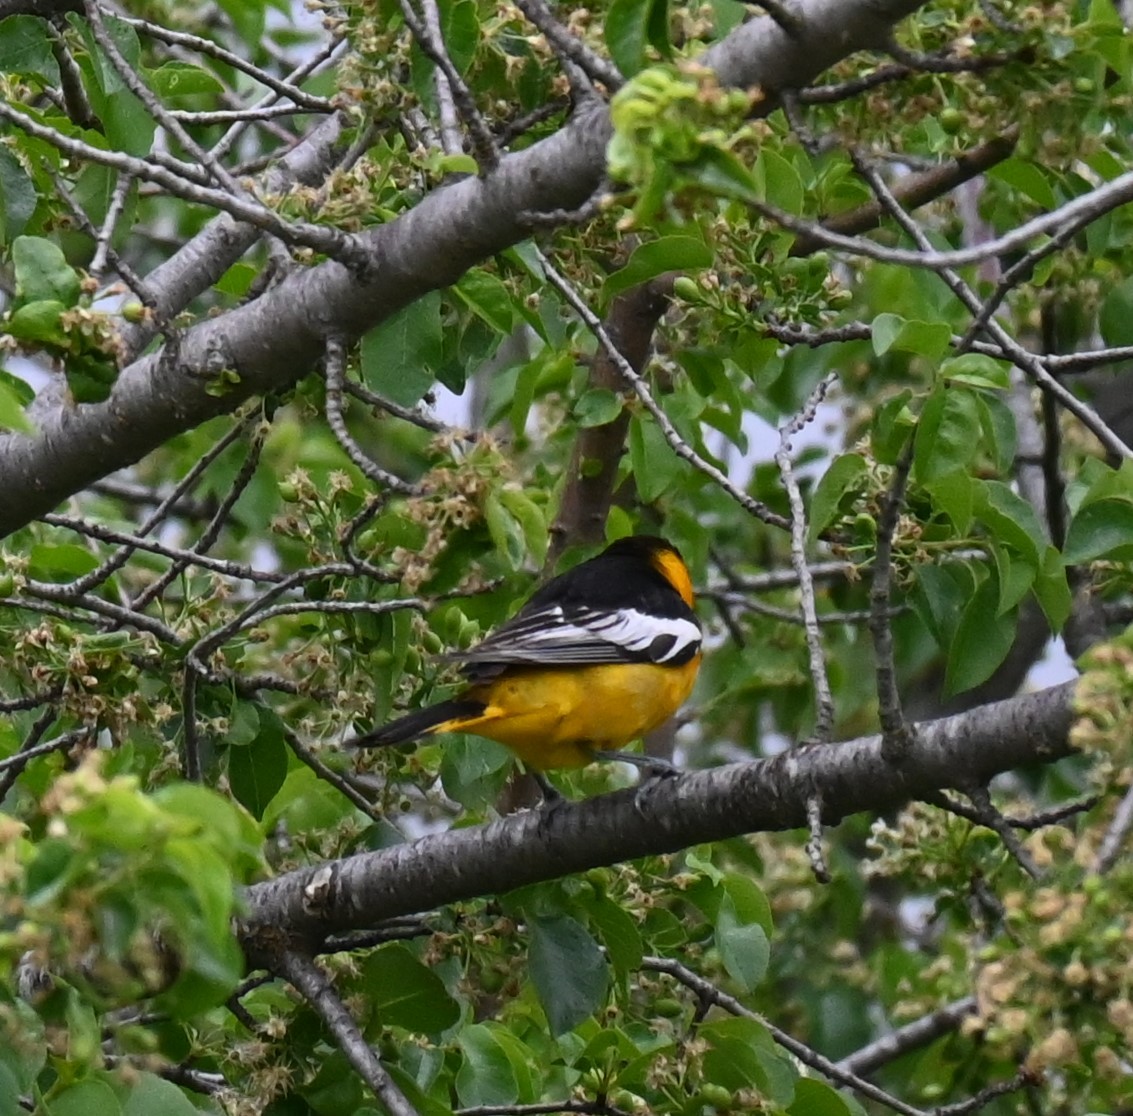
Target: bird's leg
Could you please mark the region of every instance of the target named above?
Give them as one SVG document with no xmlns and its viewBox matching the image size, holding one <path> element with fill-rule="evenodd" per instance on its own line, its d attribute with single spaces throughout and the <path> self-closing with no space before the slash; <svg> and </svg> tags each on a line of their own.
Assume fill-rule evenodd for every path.
<svg viewBox="0 0 1133 1116">
<path fill-rule="evenodd" d="M 595 759 L 628 763 L 639 769 L 641 775 L 634 799 L 635 810 L 644 817 L 649 796 L 663 781 L 677 776 L 682 773 L 677 766 L 665 760 L 652 756 L 622 751 L 595 750 L 591 754 Z"/>
<path fill-rule="evenodd" d="M 552 807 L 556 804 L 563 801 L 564 797 L 542 772 L 529 768 L 528 773 L 542 792 L 544 807 Z"/>
<path fill-rule="evenodd" d="M 668 761 L 652 756 L 622 751 L 593 750 L 590 755 L 596 760 L 620 762 L 628 763 L 642 771 L 644 777 L 653 778 L 673 777 L 681 773 L 680 769 Z"/>
</svg>

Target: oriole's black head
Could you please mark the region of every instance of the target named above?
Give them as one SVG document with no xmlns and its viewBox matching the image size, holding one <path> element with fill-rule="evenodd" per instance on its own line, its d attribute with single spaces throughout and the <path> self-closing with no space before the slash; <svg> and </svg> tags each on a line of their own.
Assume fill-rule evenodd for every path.
<svg viewBox="0 0 1133 1116">
<path fill-rule="evenodd" d="M 625 536 L 611 544 L 599 557 L 612 556 L 626 556 L 647 562 L 680 596 L 690 608 L 694 605 L 695 598 L 688 569 L 678 549 L 662 537 L 647 535 Z"/>
<path fill-rule="evenodd" d="M 678 549 L 666 540 L 658 536 L 646 535 L 635 535 L 621 538 L 610 544 L 603 553 L 610 554 L 629 554 L 651 559 L 655 554 L 669 552 L 681 557 Z"/>
</svg>

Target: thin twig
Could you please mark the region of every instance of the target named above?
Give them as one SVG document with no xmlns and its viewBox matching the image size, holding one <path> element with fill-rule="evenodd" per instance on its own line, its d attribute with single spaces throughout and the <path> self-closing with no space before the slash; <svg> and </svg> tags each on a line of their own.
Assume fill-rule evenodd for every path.
<svg viewBox="0 0 1133 1116">
<path fill-rule="evenodd" d="M 435 76 L 435 87 L 438 105 L 440 135 L 442 149 L 446 155 L 459 155 L 465 150 L 460 130 L 460 119 L 456 106 L 451 85 L 444 71 L 438 66 Z M 436 0 L 421 0 L 427 30 L 435 43 L 444 44 L 439 7 Z"/>
<path fill-rule="evenodd" d="M 18 773 L 29 761 L 37 757 L 66 749 L 92 736 L 92 730 L 87 726 L 63 734 L 50 740 L 24 748 L 15 754 L 0 761 L 0 772 L 14 770 Z"/>
<path fill-rule="evenodd" d="M 326 381 L 325 408 L 327 422 L 340 445 L 350 459 L 366 478 L 383 489 L 406 495 L 414 494 L 418 489 L 377 465 L 362 449 L 348 431 L 343 414 L 343 387 L 345 379 L 346 347 L 341 338 L 333 337 L 326 341 L 325 372 Z"/>
<path fill-rule="evenodd" d="M 266 421 L 259 424 L 254 431 L 244 460 L 224 498 L 193 546 L 193 551 L 199 554 L 206 552 L 211 548 L 228 522 L 232 508 L 251 482 L 259 465 L 261 453 L 270 427 Z M 134 603 L 135 609 L 141 609 L 160 596 L 189 566 L 189 562 L 178 558 L 166 572 L 157 578 L 139 594 Z"/>
<path fill-rule="evenodd" d="M 52 513 L 41 517 L 41 522 L 54 527 L 64 528 L 100 541 L 127 546 L 134 550 L 166 557 L 187 567 L 196 566 L 231 578 L 261 582 L 274 583 L 284 580 L 287 575 L 278 571 L 260 570 L 243 563 L 225 559 L 216 558 L 190 550 L 181 549 L 134 534 L 115 530 L 100 523 Z"/>
<path fill-rule="evenodd" d="M 1115 865 L 1133 826 L 1133 787 L 1129 788 L 1123 797 L 1111 821 L 1097 855 L 1093 870 L 1098 875 L 1105 874 Z"/>
<path fill-rule="evenodd" d="M 928 802 L 976 824 L 990 829 L 998 835 L 1009 852 L 1032 879 L 1039 880 L 1044 874 L 1013 831 L 1011 819 L 1006 818 L 992 803 L 986 787 L 974 786 L 964 789 L 971 805 L 965 805 L 949 794 L 941 792 L 926 798 Z"/>
<path fill-rule="evenodd" d="M 831 877 L 826 861 L 823 846 L 822 795 L 817 791 L 806 798 L 806 812 L 809 832 L 805 850 L 816 880 L 820 883 L 830 883 Z"/>
<path fill-rule="evenodd" d="M 670 975 L 697 995 L 734 1015 L 754 1020 L 762 1025 L 776 1042 L 801 1062 L 839 1085 L 847 1087 L 905 1116 L 926 1116 L 921 1110 L 904 1102 L 834 1062 L 771 1023 L 767 1018 L 753 1011 L 680 962 L 673 959 L 647 956 L 642 961 L 642 969 Z"/>
<path fill-rule="evenodd" d="M 438 69 L 447 81 L 453 101 L 469 132 L 472 149 L 482 175 L 491 171 L 499 164 L 499 154 L 493 136 L 476 105 L 474 96 L 450 58 L 442 37 L 433 35 L 426 22 L 419 18 L 411 0 L 399 0 L 399 5 L 404 19 L 422 51 Z"/>
<path fill-rule="evenodd" d="M 420 1116 L 400 1090 L 374 1051 L 366 1041 L 360 1029 L 324 972 L 311 958 L 296 952 L 284 951 L 277 958 L 277 970 L 307 1001 L 324 1022 L 340 1049 L 354 1068 L 367 1083 L 391 1116 Z"/>
<path fill-rule="evenodd" d="M 68 156 L 111 168 L 162 187 L 173 196 L 222 211 L 239 220 L 278 237 L 288 244 L 313 248 L 355 269 L 366 266 L 368 258 L 351 235 L 329 227 L 285 219 L 263 205 L 223 189 L 201 186 L 148 160 L 97 147 L 61 133 L 0 100 L 0 117 L 30 136 L 42 140 Z"/>
<path fill-rule="evenodd" d="M 115 184 L 105 218 L 96 237 L 95 250 L 88 269 L 91 275 L 100 280 L 108 264 L 112 238 L 123 213 L 133 180 L 126 176 L 119 176 Z"/>
<path fill-rule="evenodd" d="M 335 110 L 332 101 L 305 92 L 293 81 L 281 80 L 262 68 L 256 66 L 240 55 L 226 49 L 213 40 L 115 12 L 116 18 L 155 39 L 173 45 L 183 46 L 194 52 L 210 56 L 240 72 L 244 73 L 281 96 L 289 98 L 293 103 L 312 112 L 324 113 Z"/>
<path fill-rule="evenodd" d="M 564 297 L 588 329 L 593 333 L 621 374 L 626 384 L 632 389 L 655 420 L 669 444 L 677 455 L 714 481 L 726 493 L 751 515 L 772 526 L 789 528 L 789 521 L 739 488 L 720 470 L 702 457 L 685 442 L 671 421 L 653 397 L 643 377 L 639 376 L 621 354 L 601 322 L 566 278 L 562 276 L 541 251 L 535 250 L 548 279 Z"/>
<path fill-rule="evenodd" d="M 937 252 L 926 235 L 903 208 L 887 185 L 866 161 L 852 152 L 856 167 L 885 208 L 917 245 L 916 252 L 888 251 L 889 262 L 929 268 L 938 273 L 952 292 L 974 316 L 979 313 L 982 302 L 972 289 L 953 269 L 961 263 L 982 262 L 1010 249 L 1003 247 L 990 251 L 992 245 L 1004 245 L 1011 237 L 985 242 L 975 249 L 966 249 L 956 252 Z M 1020 345 L 992 318 L 985 328 L 992 341 L 999 345 L 1008 359 L 1023 371 L 1044 391 L 1049 393 L 1095 435 L 1105 448 L 1121 459 L 1133 459 L 1133 451 L 1088 404 L 1080 400 L 1049 373 L 1040 359 Z M 1080 204 L 1082 197 L 1056 211 L 1063 216 L 1057 227 L 1067 220 L 1078 220 L 1088 213 L 1099 216 L 1133 197 L 1133 176 L 1132 172 L 1113 181 L 1109 187 L 1124 179 L 1128 199 L 1119 191 L 1102 187 L 1084 196 L 1093 199 L 1094 206 Z M 812 222 L 804 223 L 825 242 L 830 243 L 831 235 Z M 1046 230 L 1045 217 L 1022 225 L 1018 232 L 1028 228 Z M 770 217 L 769 207 L 762 203 L 751 203 L 760 212 Z M 787 227 L 797 223 L 791 215 L 775 210 L 785 218 Z M 1017 241 L 1020 247 L 1038 232 Z M 856 238 L 833 238 L 848 243 Z"/>
<path fill-rule="evenodd" d="M 545 37 L 560 59 L 569 59 L 591 80 L 602 83 L 612 95 L 624 84 L 624 77 L 614 64 L 598 55 L 574 35 L 557 19 L 544 0 L 516 0 L 517 6 Z"/>
<path fill-rule="evenodd" d="M 1027 1086 L 1039 1084 L 1042 1078 L 1033 1071 L 1028 1069 L 1021 1069 L 1011 1080 L 991 1084 L 982 1089 L 967 1100 L 939 1107 L 933 1110 L 932 1116 L 965 1116 L 978 1111 L 997 1098 L 1017 1091 Z"/>
<path fill-rule="evenodd" d="M 914 440 L 910 437 L 903 449 L 895 467 L 889 488 L 882 499 L 877 526 L 877 544 L 870 586 L 871 617 L 869 625 L 874 647 L 879 722 L 882 728 L 884 753 L 891 762 L 900 763 L 911 745 L 913 730 L 905 718 L 898 683 L 891 621 L 892 550 L 908 479 L 913 463 Z"/>
<path fill-rule="evenodd" d="M 250 413 L 236 419 L 232 427 L 211 447 L 199 458 L 168 495 L 160 500 L 155 508 L 137 529 L 138 536 L 146 536 L 165 520 L 181 502 L 184 497 L 219 456 L 240 437 L 254 419 L 254 414 Z M 134 553 L 133 548 L 125 547 L 94 570 L 69 585 L 72 590 L 82 592 L 90 591 L 100 585 L 127 563 Z"/>
<path fill-rule="evenodd" d="M 799 605 L 803 620 L 808 650 L 810 674 L 815 688 L 816 719 L 813 739 L 824 744 L 829 741 L 834 726 L 834 704 L 825 662 L 812 581 L 806 555 L 807 522 L 804 504 L 791 459 L 791 438 L 812 421 L 827 392 L 834 382 L 836 374 L 829 374 L 816 387 L 802 410 L 781 428 L 776 460 L 782 483 L 786 490 L 791 511 L 791 559 L 799 590 Z"/>
<path fill-rule="evenodd" d="M 374 821 L 382 821 L 383 811 L 356 789 L 349 780 L 341 776 L 325 765 L 314 753 L 295 733 L 285 727 L 283 731 L 284 738 L 292 752 L 322 780 L 333 786 L 359 810 Z"/>
<path fill-rule="evenodd" d="M 974 996 L 962 998 L 898 1028 L 839 1060 L 838 1065 L 850 1072 L 863 1076 L 870 1074 L 910 1052 L 925 1047 L 944 1035 L 954 1032 L 966 1017 L 975 1012 L 977 1005 Z"/>
<path fill-rule="evenodd" d="M 184 150 L 209 170 L 215 182 L 236 196 L 243 196 L 248 193 L 228 172 L 212 153 L 201 147 L 179 122 L 169 112 L 153 92 L 142 80 L 137 70 L 124 57 L 104 24 L 100 7 L 94 0 L 84 0 L 83 7 L 92 35 L 127 89 L 137 97 L 150 115 Z"/>
</svg>

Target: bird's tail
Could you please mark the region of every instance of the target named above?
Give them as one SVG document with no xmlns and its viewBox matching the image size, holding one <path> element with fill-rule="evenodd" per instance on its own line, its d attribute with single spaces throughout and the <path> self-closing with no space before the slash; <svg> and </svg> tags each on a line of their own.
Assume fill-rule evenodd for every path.
<svg viewBox="0 0 1133 1116">
<path fill-rule="evenodd" d="M 353 748 L 367 748 L 385 746 L 410 741 L 438 731 L 460 731 L 460 724 L 481 714 L 485 708 L 484 703 L 467 699 L 453 699 L 415 711 L 359 736 L 347 742 Z"/>
</svg>

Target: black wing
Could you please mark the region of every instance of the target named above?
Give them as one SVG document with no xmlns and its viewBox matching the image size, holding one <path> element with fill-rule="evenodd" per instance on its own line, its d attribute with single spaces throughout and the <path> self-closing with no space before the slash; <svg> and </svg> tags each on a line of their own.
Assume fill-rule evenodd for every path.
<svg viewBox="0 0 1133 1116">
<path fill-rule="evenodd" d="M 606 554 L 554 579 L 537 592 L 513 619 L 503 624 L 470 651 L 453 655 L 471 677 L 485 677 L 497 672 L 490 668 L 505 665 L 580 665 L 628 662 L 650 662 L 675 666 L 685 663 L 700 651 L 702 634 L 695 614 L 655 570 L 634 558 L 613 560 Z"/>
</svg>

